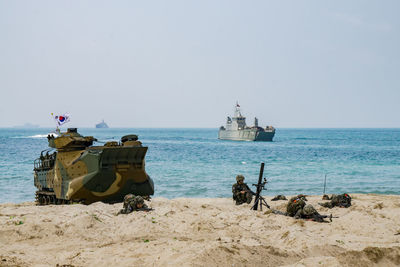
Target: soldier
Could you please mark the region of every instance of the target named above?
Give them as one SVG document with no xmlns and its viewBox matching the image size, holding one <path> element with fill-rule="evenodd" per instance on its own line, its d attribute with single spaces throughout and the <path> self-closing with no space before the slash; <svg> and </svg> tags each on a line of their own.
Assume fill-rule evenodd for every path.
<svg viewBox="0 0 400 267">
<path fill-rule="evenodd" d="M 318 222 L 327 222 L 323 219 L 328 217 L 329 216 L 319 214 L 311 204 L 306 204 L 303 209 L 298 211 L 295 217 L 296 219 L 299 218 L 310 220 Z"/>
<path fill-rule="evenodd" d="M 243 175 L 237 175 L 236 178 L 237 183 L 235 183 L 232 187 L 233 198 L 236 202 L 236 205 L 240 205 L 244 203 L 250 204 L 252 200 L 252 197 L 255 193 L 250 190 L 250 189 L 245 182 L 244 184 L 244 179 L 245 179 Z"/>
<path fill-rule="evenodd" d="M 133 194 L 127 194 L 124 198 L 123 205 L 123 209 L 120 210 L 118 214 L 127 214 L 133 211 L 132 207 L 134 203 L 135 197 Z"/>
<path fill-rule="evenodd" d="M 303 209 L 306 204 L 304 200 L 303 199 L 296 196 L 290 199 L 287 205 L 287 210 L 286 212 L 288 216 L 295 217 L 298 211 Z"/>
<path fill-rule="evenodd" d="M 326 194 L 324 194 L 322 198 L 322 200 L 330 200 L 331 198 Z"/>
<path fill-rule="evenodd" d="M 271 201 L 286 200 L 288 199 L 283 195 L 278 195 L 276 196 L 275 197 L 271 199 Z"/>
<path fill-rule="evenodd" d="M 147 211 L 151 210 L 145 203 L 144 205 L 144 201 L 143 197 L 139 196 L 134 196 L 133 194 L 129 194 L 124 197 L 123 209 L 120 210 L 118 214 L 126 214 L 130 213 L 134 211 Z"/>
<path fill-rule="evenodd" d="M 39 164 L 40 162 L 40 168 L 44 168 L 45 166 L 44 162 L 45 158 L 43 154 L 43 152 L 41 152 L 40 159 Z"/>
<path fill-rule="evenodd" d="M 296 219 L 306 219 L 318 222 L 327 222 L 323 219 L 328 217 L 329 216 L 319 214 L 311 204 L 306 204 L 306 203 L 303 197 L 302 197 L 297 196 L 290 199 L 287 205 L 287 210 L 286 215 L 289 216 L 293 217 Z"/>
<path fill-rule="evenodd" d="M 323 203 L 319 203 L 319 205 L 320 205 L 327 208 L 332 208 L 336 206 L 341 207 L 347 208 L 351 206 L 351 196 L 346 193 L 338 195 L 333 194 L 331 198 L 330 202 Z"/>
</svg>

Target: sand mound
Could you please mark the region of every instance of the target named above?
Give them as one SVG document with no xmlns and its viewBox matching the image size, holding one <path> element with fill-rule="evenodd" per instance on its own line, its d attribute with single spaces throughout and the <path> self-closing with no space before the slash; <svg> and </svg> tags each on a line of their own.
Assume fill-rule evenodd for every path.
<svg viewBox="0 0 400 267">
<path fill-rule="evenodd" d="M 400 266 L 400 216 L 400 196 L 374 195 L 353 195 L 353 206 L 347 209 L 337 208 L 330 210 L 317 205 L 321 200 L 320 196 L 307 197 L 320 213 L 339 216 L 330 223 L 318 223 L 310 221 L 298 220 L 264 211 L 251 211 L 249 205 L 235 206 L 231 199 L 174 199 L 156 198 L 149 205 L 156 209 L 150 212 L 140 212 L 115 216 L 122 204 L 113 204 L 95 203 L 91 205 L 45 206 L 36 206 L 32 203 L 12 204 L 0 204 L 0 266 L 112 266 L 300 266 Z M 282 211 L 285 207 L 285 201 L 272 202 L 267 198 L 268 203 L 273 207 Z"/>
</svg>

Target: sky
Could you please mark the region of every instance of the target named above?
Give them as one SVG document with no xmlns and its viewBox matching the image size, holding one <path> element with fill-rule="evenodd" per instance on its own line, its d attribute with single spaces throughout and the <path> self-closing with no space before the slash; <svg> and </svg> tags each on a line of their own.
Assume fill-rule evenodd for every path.
<svg viewBox="0 0 400 267">
<path fill-rule="evenodd" d="M 154 127 L 211 128 L 223 125 L 228 115 L 232 115 L 237 100 L 250 125 L 256 115 L 261 126 L 272 125 L 277 128 L 400 127 L 400 1 L 350 1 L 346 0 L 324 1 L 237 1 L 233 0 L 169 1 L 11 1 L 0 0 L 0 127 L 10 127 L 30 123 L 46 127 L 55 126 L 50 113 L 62 114 L 68 112 L 71 116 L 71 126 L 92 127 L 103 119 L 112 127 Z"/>
</svg>

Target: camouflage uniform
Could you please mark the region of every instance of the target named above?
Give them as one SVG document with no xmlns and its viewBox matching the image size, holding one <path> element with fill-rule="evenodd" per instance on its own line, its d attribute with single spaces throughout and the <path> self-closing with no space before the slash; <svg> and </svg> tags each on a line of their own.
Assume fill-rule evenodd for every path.
<svg viewBox="0 0 400 267">
<path fill-rule="evenodd" d="M 307 196 L 303 194 L 299 194 L 298 196 L 297 194 L 297 198 L 302 199 L 304 201 L 308 201 L 306 197 Z"/>
<path fill-rule="evenodd" d="M 328 217 L 327 216 L 323 216 L 316 211 L 314 207 L 310 204 L 306 204 L 303 209 L 299 210 L 295 216 L 295 218 L 309 219 L 310 220 L 320 222 L 325 222 L 324 218 Z"/>
<path fill-rule="evenodd" d="M 243 183 L 244 179 L 244 176 L 242 175 L 237 175 L 236 180 L 238 181 L 232 187 L 233 198 L 236 202 L 236 205 L 240 205 L 244 203 L 250 204 L 252 200 L 252 195 L 255 193 L 251 191 L 251 189 L 246 185 L 248 184 Z M 244 195 L 243 193 L 242 195 L 241 191 L 245 191 Z"/>
<path fill-rule="evenodd" d="M 332 208 L 337 206 L 347 208 L 351 206 L 351 196 L 345 193 L 344 194 L 338 195 L 333 194 L 331 198 L 330 202 L 322 203 L 318 203 L 322 206 L 328 208 Z"/>
<path fill-rule="evenodd" d="M 303 209 L 303 208 L 306 204 L 304 200 L 302 198 L 298 198 L 296 195 L 296 197 L 292 197 L 289 201 L 287 205 L 287 211 L 286 211 L 288 216 L 295 217 L 298 212 Z"/>
<path fill-rule="evenodd" d="M 133 194 L 129 194 L 124 197 L 123 209 L 120 210 L 119 214 L 126 214 L 130 213 L 134 211 L 146 211 L 150 210 L 146 204 L 144 204 L 144 199 L 140 196 L 134 196 Z M 142 204 L 142 207 L 138 208 L 137 206 L 138 204 Z"/>
<path fill-rule="evenodd" d="M 322 198 L 322 200 L 330 200 L 331 198 L 326 194 L 324 194 Z"/>
<path fill-rule="evenodd" d="M 289 216 L 293 217 L 297 219 L 309 219 L 313 221 L 322 222 L 327 222 L 323 219 L 327 217 L 320 214 L 319 214 L 311 204 L 306 204 L 303 197 L 300 196 L 300 199 L 298 196 L 290 199 L 287 206 L 287 210 L 286 215 Z"/>
<path fill-rule="evenodd" d="M 276 196 L 275 197 L 271 199 L 271 201 L 286 200 L 288 199 L 283 195 L 278 195 Z"/>
</svg>

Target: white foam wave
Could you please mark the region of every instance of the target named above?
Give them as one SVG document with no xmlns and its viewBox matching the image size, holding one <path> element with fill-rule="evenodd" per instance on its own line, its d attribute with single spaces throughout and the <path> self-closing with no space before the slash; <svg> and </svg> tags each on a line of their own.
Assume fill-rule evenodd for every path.
<svg viewBox="0 0 400 267">
<path fill-rule="evenodd" d="M 48 136 L 48 134 L 39 134 L 37 135 L 29 136 L 26 138 L 44 138 Z"/>
<path fill-rule="evenodd" d="M 58 135 L 57 133 L 51 132 L 47 134 L 40 134 L 29 136 L 22 136 L 10 137 L 13 138 L 47 138 L 48 135 L 54 135 L 52 136 L 57 137 Z"/>
</svg>

